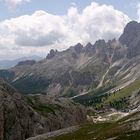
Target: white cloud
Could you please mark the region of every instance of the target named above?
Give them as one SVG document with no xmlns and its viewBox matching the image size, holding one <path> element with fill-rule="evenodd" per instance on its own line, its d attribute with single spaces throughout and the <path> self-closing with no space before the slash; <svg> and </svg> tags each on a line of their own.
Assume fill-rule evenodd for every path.
<svg viewBox="0 0 140 140">
<path fill-rule="evenodd" d="M 138 3 L 137 8 L 138 21 L 140 22 L 140 3 Z"/>
<path fill-rule="evenodd" d="M 74 6 L 69 9 L 67 14 L 63 16 L 55 15 L 50 14 L 44 11 L 37 11 L 31 15 L 26 15 L 19 17 L 7 20 L 0 22 L 0 43 L 1 57 L 6 57 L 8 53 L 13 57 L 18 57 L 21 55 L 27 55 L 35 53 L 43 54 L 50 50 L 50 48 L 54 48 L 60 50 L 68 48 L 71 45 L 73 45 L 79 42 L 85 44 L 88 42 L 94 43 L 97 39 L 103 39 L 107 40 L 116 37 L 117 39 L 122 32 L 124 27 L 129 21 L 129 17 L 120 11 L 116 10 L 111 6 L 105 5 L 100 5 L 97 3 L 93 2 L 88 6 L 81 12 Z M 4 51 L 7 50 L 7 53 Z M 18 53 L 15 51 L 18 50 Z"/>
<path fill-rule="evenodd" d="M 76 8 L 70 8 L 68 12 L 68 21 L 69 19 L 71 23 L 69 24 L 71 25 L 70 29 L 72 30 L 73 34 L 77 34 L 78 38 L 79 36 L 79 41 L 83 43 L 87 43 L 89 41 L 93 43 L 98 39 L 102 39 L 102 38 L 106 40 L 116 37 L 117 37 L 121 34 L 124 27 L 129 20 L 130 20 L 128 16 L 121 12 L 117 10 L 116 10 L 111 6 L 104 5 L 100 5 L 94 2 L 93 2 L 82 11 L 82 13 L 78 13 Z"/>
<path fill-rule="evenodd" d="M 30 0 L 4 0 L 6 4 L 8 7 L 8 8 L 13 9 L 14 9 L 19 5 L 23 4 L 25 2 L 30 2 Z"/>
</svg>

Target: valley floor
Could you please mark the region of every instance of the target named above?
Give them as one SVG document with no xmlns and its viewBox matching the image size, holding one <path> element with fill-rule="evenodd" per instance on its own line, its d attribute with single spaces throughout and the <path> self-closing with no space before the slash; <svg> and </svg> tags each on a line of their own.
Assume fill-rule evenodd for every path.
<svg viewBox="0 0 140 140">
<path fill-rule="evenodd" d="M 122 117 L 119 120 L 115 121 L 106 121 L 108 120 L 94 122 L 93 119 L 90 120 L 86 123 L 82 124 L 78 126 L 68 128 L 60 130 L 53 132 L 47 133 L 43 135 L 37 136 L 38 137 L 27 139 L 30 140 L 140 140 L 140 112 L 138 111 L 136 111 Z"/>
<path fill-rule="evenodd" d="M 117 132 L 119 130 L 115 131 L 116 130 L 110 131 L 113 126 L 113 124 L 111 123 L 100 123 L 96 124 L 88 123 L 86 124 L 82 124 L 84 125 L 79 126 L 79 129 L 76 128 L 76 130 L 74 127 L 68 128 L 61 130 L 53 132 L 38 136 L 38 137 L 27 139 L 30 140 L 139 140 L 140 138 L 140 131 L 126 132 L 125 131 L 125 130 L 120 130 L 120 132 Z M 116 135 L 118 133 L 117 137 Z M 121 132 L 123 131 L 123 133 Z"/>
</svg>

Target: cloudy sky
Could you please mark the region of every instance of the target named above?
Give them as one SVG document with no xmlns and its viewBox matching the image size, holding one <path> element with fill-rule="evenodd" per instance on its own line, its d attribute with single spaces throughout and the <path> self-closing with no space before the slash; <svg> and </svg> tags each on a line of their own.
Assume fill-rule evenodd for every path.
<svg viewBox="0 0 140 140">
<path fill-rule="evenodd" d="M 125 0 L 117 2 L 116 0 L 0 0 L 0 59 L 13 59 L 25 56 L 34 55 L 45 56 L 51 48 L 61 50 L 63 50 L 79 42 L 83 44 L 90 42 L 94 43 L 98 39 L 103 39 L 107 40 L 119 37 L 122 32 L 125 25 L 131 20 L 135 20 L 139 21 L 140 17 L 140 0 Z"/>
</svg>

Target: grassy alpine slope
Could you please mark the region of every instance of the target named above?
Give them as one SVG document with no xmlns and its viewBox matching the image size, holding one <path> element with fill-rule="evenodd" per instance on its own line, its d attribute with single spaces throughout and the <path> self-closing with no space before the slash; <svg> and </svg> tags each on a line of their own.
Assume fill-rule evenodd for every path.
<svg viewBox="0 0 140 140">
<path fill-rule="evenodd" d="M 139 128 L 134 126 L 140 122 L 140 112 L 135 112 L 128 116 L 127 116 L 120 120 L 116 122 L 108 123 L 107 122 L 101 123 L 89 123 L 81 125 L 79 130 L 76 130 L 75 132 L 62 135 L 58 136 L 54 138 L 48 139 L 51 140 L 94 140 L 92 139 L 99 140 L 139 140 L 140 136 L 140 130 L 137 129 Z M 139 126 L 140 128 L 140 123 Z"/>
</svg>

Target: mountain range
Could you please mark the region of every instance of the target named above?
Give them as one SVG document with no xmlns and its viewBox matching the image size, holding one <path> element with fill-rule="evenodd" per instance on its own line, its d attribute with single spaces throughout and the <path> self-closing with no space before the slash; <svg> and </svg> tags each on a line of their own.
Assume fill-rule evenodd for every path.
<svg viewBox="0 0 140 140">
<path fill-rule="evenodd" d="M 61 108 L 57 113 L 51 108 L 51 113 L 56 113 L 53 117 L 60 118 L 55 122 L 56 126 L 60 122 L 66 122 L 67 118 L 78 115 L 78 119 L 76 116 L 70 125 L 66 125 L 66 123 L 60 127 L 61 129 L 65 125 L 67 127 L 77 123 L 78 124 L 85 121 L 85 113 L 90 123 L 80 125 L 78 130 L 76 129 L 73 134 L 69 133 L 61 136 L 61 132 L 55 132 L 56 136 L 54 139 L 62 140 L 63 139 L 74 139 L 78 140 L 89 137 L 89 140 L 94 138 L 99 140 L 106 139 L 110 140 L 114 139 L 118 139 L 122 140 L 131 138 L 135 139 L 139 139 L 140 123 L 140 70 L 140 23 L 131 20 L 126 26 L 121 36 L 117 39 L 106 41 L 102 39 L 97 41 L 93 44 L 89 43 L 84 46 L 79 43 L 74 46 L 72 46 L 68 49 L 63 51 L 54 50 L 52 49 L 48 55 L 43 59 L 37 62 L 33 60 L 28 60 L 20 62 L 12 68 L 0 70 L 0 77 L 17 89 L 22 95 L 18 94 L 19 95 L 13 94 L 17 91 L 11 89 L 7 91 L 3 85 L 1 91 L 3 94 L 3 87 L 5 92 L 11 95 L 12 94 L 12 100 L 19 99 L 21 104 L 26 106 L 24 110 L 27 110 L 33 114 L 39 113 L 40 117 L 46 115 L 46 105 L 53 105 L 53 109 L 57 108 L 61 104 L 62 108 L 69 106 L 66 112 L 67 116 L 59 114 L 63 114 Z M 45 140 L 48 134 L 34 138 L 30 140 Z M 72 106 L 77 109 L 81 108 L 81 111 L 76 110 L 75 115 L 68 114 L 75 111 L 70 109 Z M 31 135 L 27 134 L 26 138 L 37 135 L 31 133 Z M 52 130 L 60 129 L 58 127 L 53 125 Z M 47 132 L 47 128 L 43 128 L 43 133 Z M 79 116 L 83 116 L 81 120 L 78 120 Z M 50 129 L 50 125 L 55 123 L 51 122 L 48 126 Z M 16 105 L 11 109 L 18 108 Z M 85 112 L 83 105 L 87 108 Z M 32 120 L 28 114 L 27 118 Z M 10 99 L 7 96 L 7 103 Z M 39 122 L 40 123 L 46 124 L 46 122 Z M 20 113 L 16 115 L 20 117 Z M 96 123 L 97 122 L 102 122 L 103 119 L 103 123 Z M 92 125 L 93 121 L 96 125 Z M 9 108 L 8 104 L 5 105 Z M 17 104 L 15 100 L 14 104 Z M 11 137 L 10 140 L 14 140 Z M 49 118 L 50 123 L 51 118 Z M 56 99 L 56 101 L 52 100 Z M 36 123 L 32 126 L 36 125 Z"/>
<path fill-rule="evenodd" d="M 137 70 L 139 67 L 139 57 L 140 53 L 139 48 L 140 38 L 140 24 L 134 21 L 132 21 L 125 27 L 124 32 L 120 37 L 119 40 L 109 40 L 107 43 L 103 40 L 97 40 L 93 46 L 90 42 L 85 46 L 79 43 L 77 45 L 73 46 L 66 50 L 61 52 L 55 50 L 51 50 L 49 54 L 47 55 L 46 59 L 41 60 L 32 64 L 28 63 L 17 64 L 16 66 L 11 68 L 7 70 L 1 70 L 0 74 L 2 78 L 9 82 L 21 92 L 26 94 L 31 93 L 37 93 L 41 92 L 49 94 L 49 93 L 54 94 L 68 95 L 68 93 L 74 94 L 68 96 L 73 96 L 84 92 L 88 92 L 94 90 L 116 87 L 116 90 L 126 86 L 137 80 L 139 77 L 139 70 Z"/>
<path fill-rule="evenodd" d="M 18 59 L 10 60 L 6 59 L 8 60 L 0 60 L 0 69 L 7 69 L 13 67 L 18 63 L 21 61 L 29 60 L 33 60 L 38 61 L 42 59 L 41 57 L 37 56 L 32 56 L 28 57 L 23 57 Z"/>
</svg>

